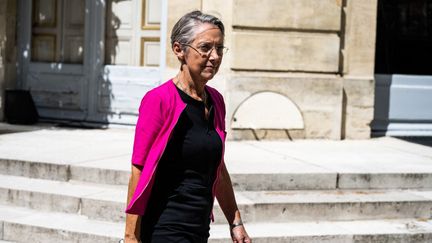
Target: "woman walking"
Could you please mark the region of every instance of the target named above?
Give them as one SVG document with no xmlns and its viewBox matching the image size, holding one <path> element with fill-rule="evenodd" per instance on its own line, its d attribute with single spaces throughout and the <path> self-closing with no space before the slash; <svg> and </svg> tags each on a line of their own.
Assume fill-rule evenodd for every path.
<svg viewBox="0 0 432 243">
<path fill-rule="evenodd" d="M 215 196 L 220 206 L 230 226 L 230 231 L 233 242 L 252 242 L 246 232 L 236 203 L 230 178 L 224 163 L 225 127 L 225 107 L 222 95 L 218 91 L 206 85 L 217 73 L 226 49 L 224 45 L 224 24 L 217 18 L 195 10 L 183 16 L 173 27 L 171 38 L 172 49 L 180 63 L 180 69 L 176 76 L 147 93 L 141 102 L 135 136 L 132 159 L 132 171 L 129 183 L 126 215 L 125 242 L 207 242 L 209 237 L 209 225 L 213 217 L 212 210 Z"/>
</svg>

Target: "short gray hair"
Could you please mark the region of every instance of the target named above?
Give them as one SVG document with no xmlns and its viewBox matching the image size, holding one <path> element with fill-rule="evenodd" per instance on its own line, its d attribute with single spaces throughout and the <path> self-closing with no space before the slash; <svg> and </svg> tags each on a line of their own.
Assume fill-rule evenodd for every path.
<svg viewBox="0 0 432 243">
<path fill-rule="evenodd" d="M 186 14 L 178 20 L 178 21 L 174 26 L 172 30 L 171 37 L 171 46 L 172 48 L 175 42 L 184 43 L 188 44 L 192 42 L 195 34 L 195 30 L 197 26 L 203 23 L 209 23 L 214 25 L 218 27 L 224 36 L 224 26 L 221 20 L 214 16 L 209 14 L 205 14 L 200 11 L 196 10 Z"/>
</svg>

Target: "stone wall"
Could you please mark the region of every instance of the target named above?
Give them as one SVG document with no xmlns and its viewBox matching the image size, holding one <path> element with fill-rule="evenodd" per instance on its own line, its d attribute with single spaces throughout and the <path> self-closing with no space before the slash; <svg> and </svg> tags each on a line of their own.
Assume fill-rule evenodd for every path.
<svg viewBox="0 0 432 243">
<path fill-rule="evenodd" d="M 226 44 L 230 49 L 216 78 L 208 84 L 217 88 L 224 94 L 227 107 L 227 127 L 230 139 L 247 139 L 304 138 L 357 139 L 370 137 L 370 123 L 373 118 L 375 33 L 377 0 L 358 1 L 354 0 L 272 0 L 264 2 L 255 0 L 211 1 L 207 0 L 189 0 L 185 2 L 169 1 L 168 12 L 168 31 L 179 17 L 190 10 L 197 9 L 219 16 L 226 26 Z M 287 126 L 283 129 L 259 128 L 262 123 L 252 109 L 250 119 L 254 119 L 251 129 L 231 129 L 236 112 L 245 101 L 257 94 L 265 91 L 272 92 L 276 95 L 282 95 L 289 99 L 299 110 L 303 119 L 304 128 L 300 129 Z M 169 46 L 167 56 L 167 78 L 178 71 L 178 63 Z M 267 103 L 270 112 L 282 112 L 287 108 L 277 104 Z M 285 124 L 291 124 L 288 119 Z M 242 116 L 242 120 L 249 117 Z"/>
<path fill-rule="evenodd" d="M 344 108 L 342 130 L 342 138 L 354 139 L 365 138 L 369 138 L 371 134 L 371 129 L 370 125 L 373 119 L 375 86 L 374 77 L 375 49 L 377 12 L 377 0 L 366 0 L 362 1 L 348 0 L 344 11 L 346 16 L 344 32 L 345 39 L 342 52 L 344 56 L 342 77 L 344 78 Z"/>
<path fill-rule="evenodd" d="M 16 0 L 0 0 L 0 121 L 4 121 L 4 95 L 5 89 L 10 88 L 14 88 L 16 76 L 16 47 L 15 49 L 16 43 L 15 35 L 16 25 Z"/>
</svg>

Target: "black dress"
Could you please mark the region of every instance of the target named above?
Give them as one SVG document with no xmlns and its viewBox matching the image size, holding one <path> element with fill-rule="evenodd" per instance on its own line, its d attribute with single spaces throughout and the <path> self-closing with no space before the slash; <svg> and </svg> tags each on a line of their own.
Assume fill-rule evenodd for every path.
<svg viewBox="0 0 432 243">
<path fill-rule="evenodd" d="M 205 119 L 205 107 L 204 103 L 196 100 L 177 88 L 180 95 L 186 106 L 177 123 L 157 168 L 155 180 L 147 209 L 141 220 L 141 241 L 145 243 L 150 242 L 207 242 L 209 235 L 210 216 L 213 203 L 212 188 L 216 175 L 216 171 L 222 157 L 222 142 L 214 127 L 214 113 L 212 102 L 209 98 L 209 119 Z"/>
</svg>

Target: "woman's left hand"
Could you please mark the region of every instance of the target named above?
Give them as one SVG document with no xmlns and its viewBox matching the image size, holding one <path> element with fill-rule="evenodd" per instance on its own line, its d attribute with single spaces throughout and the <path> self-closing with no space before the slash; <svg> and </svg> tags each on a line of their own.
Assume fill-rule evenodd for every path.
<svg viewBox="0 0 432 243">
<path fill-rule="evenodd" d="M 249 237 L 243 225 L 241 225 L 231 229 L 231 236 L 233 243 L 251 243 L 252 241 Z"/>
</svg>

